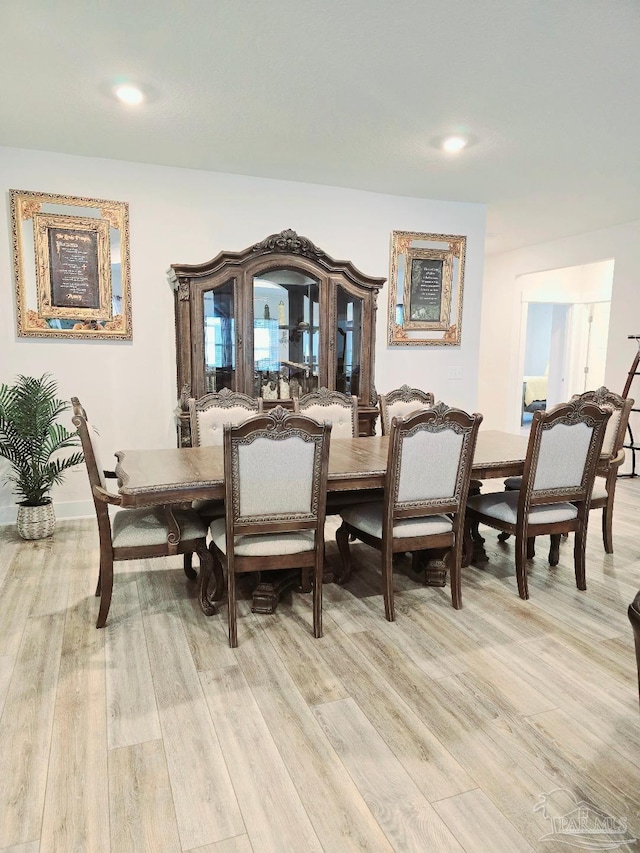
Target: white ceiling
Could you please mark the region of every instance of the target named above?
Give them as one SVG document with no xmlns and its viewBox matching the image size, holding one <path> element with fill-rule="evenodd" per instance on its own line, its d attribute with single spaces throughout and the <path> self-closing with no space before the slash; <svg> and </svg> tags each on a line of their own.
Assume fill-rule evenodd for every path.
<svg viewBox="0 0 640 853">
<path fill-rule="evenodd" d="M 636 0 L 320 0 L 94 0 L 6 0 L 0 6 L 0 145 L 342 186 L 408 196 L 488 203 L 487 251 L 500 251 L 640 218 L 640 3 Z M 139 83 L 150 95 L 142 108 L 128 108 L 111 98 L 111 85 L 122 77 Z M 471 133 L 477 141 L 460 156 L 444 156 L 431 140 L 452 131 Z"/>
</svg>

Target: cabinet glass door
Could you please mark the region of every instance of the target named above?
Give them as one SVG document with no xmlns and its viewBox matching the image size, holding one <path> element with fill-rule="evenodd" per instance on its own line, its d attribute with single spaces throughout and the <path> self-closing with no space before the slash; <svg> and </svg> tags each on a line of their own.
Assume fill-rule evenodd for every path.
<svg viewBox="0 0 640 853">
<path fill-rule="evenodd" d="M 362 358 L 363 299 L 350 293 L 339 284 L 336 288 L 336 337 L 335 341 L 336 359 L 335 389 L 344 393 L 358 396 L 360 392 L 360 385 Z"/>
<path fill-rule="evenodd" d="M 254 394 L 265 399 L 290 399 L 318 388 L 318 378 L 320 359 L 320 310 L 318 281 L 300 272 L 283 269 L 263 273 L 253 278 L 253 344 Z"/>
<path fill-rule="evenodd" d="M 204 335 L 205 392 L 218 391 L 225 387 L 231 389 L 235 389 L 236 353 L 234 295 L 234 279 L 230 280 L 213 290 L 205 291 L 203 295 Z"/>
</svg>

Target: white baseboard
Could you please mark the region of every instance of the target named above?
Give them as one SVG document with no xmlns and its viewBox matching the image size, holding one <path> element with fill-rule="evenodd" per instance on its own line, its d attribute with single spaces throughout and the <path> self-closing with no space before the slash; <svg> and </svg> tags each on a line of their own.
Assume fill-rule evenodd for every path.
<svg viewBox="0 0 640 853">
<path fill-rule="evenodd" d="M 54 508 L 56 519 L 60 520 L 76 518 L 95 517 L 95 509 L 92 501 L 76 501 L 74 502 L 54 502 Z M 17 517 L 17 505 L 0 507 L 0 525 L 15 524 Z"/>
</svg>

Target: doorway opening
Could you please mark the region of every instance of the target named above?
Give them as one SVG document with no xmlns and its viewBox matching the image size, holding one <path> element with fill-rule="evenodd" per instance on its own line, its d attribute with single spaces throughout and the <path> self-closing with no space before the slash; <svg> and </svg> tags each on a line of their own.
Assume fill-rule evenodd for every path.
<svg viewBox="0 0 640 853">
<path fill-rule="evenodd" d="M 587 390 L 595 389 L 604 383 L 614 262 L 608 261 L 524 275 L 520 279 L 522 285 L 521 368 L 522 387 L 518 405 L 521 427 L 527 431 L 535 411 L 549 408 Z"/>
</svg>

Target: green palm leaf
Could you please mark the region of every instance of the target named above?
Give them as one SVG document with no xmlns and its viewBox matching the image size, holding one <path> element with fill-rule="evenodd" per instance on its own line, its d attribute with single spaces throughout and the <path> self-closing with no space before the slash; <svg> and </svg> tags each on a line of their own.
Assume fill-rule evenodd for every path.
<svg viewBox="0 0 640 853">
<path fill-rule="evenodd" d="M 77 432 L 67 430 L 58 420 L 60 416 L 71 408 L 69 403 L 57 397 L 57 383 L 49 373 L 38 378 L 19 375 L 14 385 L 0 384 L 0 456 L 8 461 L 11 471 L 4 481 L 12 483 L 16 494 L 20 501 L 30 505 L 39 505 L 48 501 L 51 488 L 63 481 L 65 472 L 70 468 L 83 462 L 83 452 L 77 451 L 66 457 L 59 456 L 60 451 L 79 446 L 80 440 Z"/>
</svg>

